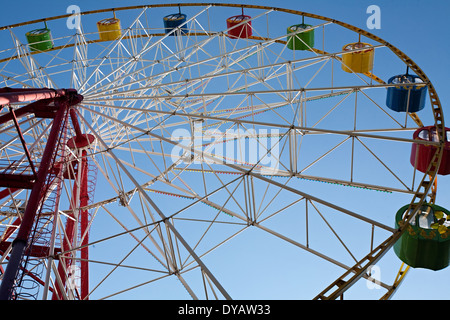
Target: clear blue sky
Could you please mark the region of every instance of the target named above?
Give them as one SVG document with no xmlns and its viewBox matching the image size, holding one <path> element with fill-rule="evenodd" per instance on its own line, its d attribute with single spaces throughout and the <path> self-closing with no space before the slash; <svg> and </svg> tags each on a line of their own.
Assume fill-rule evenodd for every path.
<svg viewBox="0 0 450 320">
<path fill-rule="evenodd" d="M 423 69 L 435 86 L 443 106 L 445 119 L 450 123 L 450 112 L 447 105 L 450 100 L 450 90 L 448 90 L 450 66 L 450 49 L 448 16 L 450 12 L 450 2 L 441 0 L 420 1 L 416 0 L 397 0 L 393 1 L 385 0 L 342 0 L 338 1 L 328 0 L 302 1 L 294 0 L 248 0 L 242 2 L 249 4 L 258 4 L 299 10 L 317 14 L 339 20 L 367 30 L 366 21 L 369 16 L 366 12 L 368 5 L 378 5 L 381 10 L 381 30 L 368 30 L 389 42 L 404 52 Z M 0 13 L 0 25 L 5 25 L 52 16 L 65 14 L 68 6 L 74 4 L 78 5 L 82 11 L 143 4 L 161 3 L 166 1 L 112 0 L 78 1 L 72 0 L 45 1 L 17 0 L 15 1 L 2 1 L 2 9 Z M 394 299 L 450 299 L 449 289 L 450 281 L 448 276 L 450 268 L 439 272 L 434 272 L 422 270 L 412 270 L 397 293 Z M 437 204 L 450 209 L 450 177 L 439 177 Z M 176 3 L 194 2 L 196 1 L 177 0 Z M 235 1 L 216 1 L 227 3 L 235 3 Z M 397 208 L 392 209 L 393 214 Z"/>
</svg>

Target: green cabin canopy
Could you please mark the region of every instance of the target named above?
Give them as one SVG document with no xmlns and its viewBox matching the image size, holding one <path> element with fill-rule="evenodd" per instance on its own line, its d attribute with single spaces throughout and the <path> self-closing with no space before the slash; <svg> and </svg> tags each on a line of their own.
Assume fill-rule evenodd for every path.
<svg viewBox="0 0 450 320">
<path fill-rule="evenodd" d="M 394 250 L 397 256 L 405 263 L 414 268 L 424 268 L 434 270 L 440 270 L 445 268 L 449 265 L 450 255 L 450 222 L 448 218 L 450 215 L 449 211 L 439 206 L 430 204 L 424 204 L 411 220 L 406 230 L 394 246 Z M 402 222 L 404 215 L 410 207 L 406 205 L 397 212 L 394 225 L 398 228 Z"/>
</svg>

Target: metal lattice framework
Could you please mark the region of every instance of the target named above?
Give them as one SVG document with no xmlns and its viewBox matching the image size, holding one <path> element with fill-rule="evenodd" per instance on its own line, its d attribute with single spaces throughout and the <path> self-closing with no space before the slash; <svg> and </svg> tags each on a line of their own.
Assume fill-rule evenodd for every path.
<svg viewBox="0 0 450 320">
<path fill-rule="evenodd" d="M 59 178 L 50 183 L 41 199 L 51 205 L 41 206 L 34 228 L 46 247 L 44 254 L 35 254 L 31 244 L 14 285 L 14 298 L 95 299 L 118 298 L 151 299 L 191 297 L 195 299 L 266 298 L 296 298 L 335 299 L 347 295 L 390 298 L 408 269 L 397 266 L 389 250 L 401 235 L 415 211 L 424 202 L 435 202 L 437 187 L 436 179 L 445 140 L 442 108 L 432 83 L 419 67 L 400 50 L 371 33 L 339 21 L 300 11 L 252 5 L 188 3 L 135 6 L 80 13 L 80 27 L 70 30 L 65 23 L 74 16 L 63 15 L 0 28 L 3 48 L 0 52 L 0 87 L 21 88 L 74 88 L 83 98 L 82 102 L 67 108 L 54 163 Z M 29 175 L 38 167 L 55 120 L 37 111 L 0 122 L 0 168 L 2 174 Z M 0 243 L 2 272 L 6 266 L 33 184 L 32 178 L 14 187 L 4 180 L 0 192 Z M 386 89 L 393 86 L 384 80 L 408 68 L 422 79 L 429 92 L 426 110 L 416 113 L 397 113 L 385 107 Z M 344 44 L 362 40 L 371 44 L 376 53 L 372 72 L 359 73 L 342 71 Z M 306 20 L 315 32 L 315 46 L 303 51 L 288 49 L 286 28 Z M 412 143 L 432 144 L 438 149 L 427 173 L 418 172 L 409 162 Z M 33 51 L 23 35 L 30 30 L 43 27 L 43 23 L 52 31 L 52 48 Z M 225 19 L 243 12 L 250 17 L 252 35 L 232 37 Z M 102 40 L 96 27 L 97 21 L 114 17 L 120 20 L 120 35 L 114 40 Z M 438 127 L 439 142 L 416 142 L 411 134 L 426 123 Z M 181 27 L 165 31 L 162 18 L 176 11 L 185 13 L 188 17 Z M 392 228 L 396 210 L 409 202 L 412 209 L 399 230 Z M 0 115 L 4 119 L 29 103 L 5 101 Z M 369 273 L 376 263 L 384 270 L 381 282 Z M 370 283 L 379 285 L 384 292 L 368 289 Z M 397 278 L 387 279 L 389 272 Z"/>
</svg>

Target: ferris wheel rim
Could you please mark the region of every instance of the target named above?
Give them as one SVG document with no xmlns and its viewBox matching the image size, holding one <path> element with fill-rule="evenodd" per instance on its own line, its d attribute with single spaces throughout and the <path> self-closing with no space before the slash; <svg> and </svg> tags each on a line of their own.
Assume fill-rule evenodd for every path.
<svg viewBox="0 0 450 320">
<path fill-rule="evenodd" d="M 181 3 L 157 4 L 130 6 L 126 6 L 104 9 L 100 9 L 80 12 L 79 15 L 87 15 L 108 12 L 112 12 L 135 9 L 170 7 L 185 7 L 199 6 L 222 7 L 229 7 L 248 8 L 269 10 L 283 12 L 316 19 L 326 21 L 340 26 L 364 36 L 377 42 L 388 48 L 396 55 L 423 80 L 430 91 L 429 92 L 433 106 L 433 114 L 435 119 L 435 123 L 439 130 L 441 144 L 445 140 L 443 135 L 445 127 L 443 109 L 437 93 L 431 81 L 423 70 L 409 57 L 406 54 L 390 43 L 368 31 L 338 20 L 324 16 L 302 11 L 283 8 L 279 7 L 243 4 L 219 3 L 208 3 L 202 2 L 196 3 Z M 26 22 L 18 23 L 0 27 L 0 31 L 26 25 L 71 17 L 72 13 L 45 18 L 32 20 Z M 416 119 L 417 123 L 422 124 L 416 114 L 412 114 L 413 119 Z"/>
<path fill-rule="evenodd" d="M 393 46 L 376 36 L 366 31 L 336 20 L 304 12 L 293 10 L 278 8 L 273 8 L 265 6 L 228 4 L 189 3 L 184 3 L 182 4 L 168 4 L 141 6 L 134 6 L 88 11 L 80 14 L 91 14 L 114 11 L 151 7 L 165 7 L 188 6 L 201 6 L 210 5 L 214 6 L 237 7 L 261 9 L 269 10 L 270 9 L 305 16 L 322 20 L 328 21 L 364 35 L 365 36 L 382 44 L 387 47 L 393 52 L 406 64 L 411 67 L 412 70 L 422 77 L 424 81 L 430 90 L 430 95 L 435 98 L 435 103 L 433 109 L 433 113 L 435 118 L 436 124 L 444 127 L 444 124 L 442 108 L 436 92 L 433 86 L 428 78 L 418 66 L 402 52 Z M 410 204 L 417 203 L 416 194 L 421 196 L 418 203 L 423 203 L 432 187 L 428 184 L 421 184 L 417 189 L 415 196 Z M 26 23 L 12 25 L 0 28 L 0 30 L 42 21 L 49 21 L 55 19 L 65 18 L 70 16 L 70 14 L 66 15 L 43 19 L 30 21 Z M 428 176 L 432 182 L 437 174 L 437 168 L 435 171 L 431 170 L 424 176 Z M 438 163 L 440 162 L 442 158 L 443 147 L 442 143 L 439 144 Z M 424 187 L 425 191 L 426 192 L 418 191 Z M 102 151 L 107 153 L 107 150 Z"/>
</svg>

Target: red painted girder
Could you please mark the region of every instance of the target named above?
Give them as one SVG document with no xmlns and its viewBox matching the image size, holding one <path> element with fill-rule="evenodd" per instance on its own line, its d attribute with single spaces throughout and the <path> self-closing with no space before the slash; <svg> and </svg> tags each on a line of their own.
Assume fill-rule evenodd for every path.
<svg viewBox="0 0 450 320">
<path fill-rule="evenodd" d="M 1 191 L 0 192 L 0 200 L 10 195 L 10 194 L 14 194 L 15 192 L 19 190 L 19 188 L 10 188 L 8 189 L 8 188 Z"/>
<path fill-rule="evenodd" d="M 31 248 L 26 250 L 25 254 L 29 256 L 41 258 L 44 258 L 49 256 L 49 246 L 32 245 Z M 11 244 L 11 242 L 7 241 L 0 241 L 0 251 L 4 252 L 8 249 Z M 61 252 L 61 248 L 54 248 L 54 251 L 55 255 L 54 259 L 59 259 L 59 256 L 56 254 Z"/>
<path fill-rule="evenodd" d="M 6 105 L 11 103 L 35 101 L 45 99 L 54 98 L 58 97 L 65 96 L 68 91 L 69 90 L 63 89 L 35 88 L 10 88 L 6 87 L 0 89 L 0 105 Z"/>
<path fill-rule="evenodd" d="M 37 118 L 54 118 L 58 109 L 59 108 L 52 103 L 59 97 L 69 96 L 73 100 L 68 102 L 71 107 L 82 101 L 82 96 L 78 95 L 74 89 L 61 89 L 57 90 L 51 89 L 22 89 L 0 88 L 0 106 L 7 105 L 16 102 L 31 102 L 31 103 L 23 107 L 16 109 L 15 112 L 16 117 L 19 118 L 33 112 Z M 2 124 L 13 119 L 12 115 L 9 113 L 0 116 L 0 124 Z"/>
<path fill-rule="evenodd" d="M 23 189 L 32 189 L 36 177 L 34 175 L 20 174 L 11 174 L 1 173 L 0 176 L 0 187 L 14 188 Z"/>
</svg>

